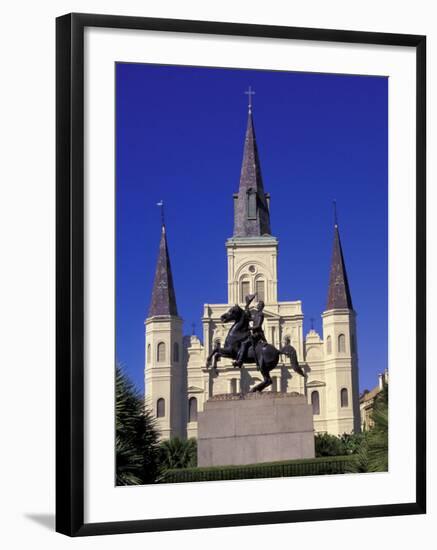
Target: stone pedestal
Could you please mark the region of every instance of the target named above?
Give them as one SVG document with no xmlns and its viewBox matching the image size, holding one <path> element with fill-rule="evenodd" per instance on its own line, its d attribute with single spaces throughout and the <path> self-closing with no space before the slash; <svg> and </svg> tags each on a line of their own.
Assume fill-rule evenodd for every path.
<svg viewBox="0 0 437 550">
<path fill-rule="evenodd" d="M 205 403 L 204 411 L 198 413 L 198 466 L 241 465 L 315 457 L 314 442 L 314 433 L 312 407 L 307 402 L 305 396 L 276 392 L 252 393 L 244 395 L 227 394 L 214 396 Z"/>
</svg>

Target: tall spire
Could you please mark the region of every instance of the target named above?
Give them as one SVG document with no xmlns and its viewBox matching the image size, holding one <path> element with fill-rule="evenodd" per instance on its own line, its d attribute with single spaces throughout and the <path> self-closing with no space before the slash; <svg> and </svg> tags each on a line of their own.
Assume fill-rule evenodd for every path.
<svg viewBox="0 0 437 550">
<path fill-rule="evenodd" d="M 252 110 L 253 112 L 251 97 L 254 93 L 250 88 L 248 92 L 249 98 L 248 118 L 240 179 L 239 192 L 235 195 L 234 210 L 234 237 L 254 237 L 266 235 L 270 235 L 271 231 L 270 226 L 270 222 L 269 209 L 266 196 L 263 185 L 259 158 L 255 134 Z"/>
<path fill-rule="evenodd" d="M 178 316 L 175 293 L 171 268 L 167 242 L 165 226 L 163 222 L 162 227 L 158 259 L 156 269 L 151 302 L 148 317 L 168 315 Z"/>
<path fill-rule="evenodd" d="M 328 288 L 327 310 L 338 309 L 353 309 L 352 301 L 349 286 L 342 248 L 337 220 L 336 205 L 334 201 L 334 238 L 330 272 L 329 289 Z"/>
</svg>

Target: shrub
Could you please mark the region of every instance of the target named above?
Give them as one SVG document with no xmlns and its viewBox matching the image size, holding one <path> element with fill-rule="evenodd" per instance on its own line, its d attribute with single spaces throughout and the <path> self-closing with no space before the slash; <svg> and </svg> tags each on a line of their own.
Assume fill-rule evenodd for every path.
<svg viewBox="0 0 437 550">
<path fill-rule="evenodd" d="M 199 468 L 175 469 L 169 470 L 161 477 L 160 482 L 173 483 L 224 480 L 266 478 L 300 476 L 315 475 L 338 474 L 342 474 L 348 471 L 348 464 L 354 458 L 350 456 L 337 456 L 339 457 L 320 458 L 290 461 L 238 466 L 205 467 Z"/>
<path fill-rule="evenodd" d="M 342 440 L 340 438 L 330 434 L 325 433 L 315 434 L 315 451 L 316 457 L 337 456 L 346 455 L 345 447 Z"/>
<path fill-rule="evenodd" d="M 357 453 L 363 439 L 364 435 L 361 433 L 344 434 L 338 437 L 330 434 L 323 433 L 315 435 L 315 447 L 316 457 L 331 456 L 340 456 Z"/>
</svg>

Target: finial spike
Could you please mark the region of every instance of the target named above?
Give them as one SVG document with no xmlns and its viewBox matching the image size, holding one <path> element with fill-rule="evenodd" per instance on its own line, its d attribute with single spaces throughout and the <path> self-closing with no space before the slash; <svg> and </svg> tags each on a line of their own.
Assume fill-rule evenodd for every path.
<svg viewBox="0 0 437 550">
<path fill-rule="evenodd" d="M 157 204 L 160 208 L 161 217 L 161 221 L 162 227 L 165 227 L 164 207 L 164 201 L 161 199 Z"/>
<path fill-rule="evenodd" d="M 244 92 L 244 93 L 248 95 L 248 107 L 249 115 L 252 111 L 252 95 L 255 95 L 255 91 L 252 90 L 251 86 L 249 86 L 248 90 Z"/>
<path fill-rule="evenodd" d="M 194 321 L 192 324 L 192 336 L 196 335 L 195 334 L 196 323 Z"/>
</svg>

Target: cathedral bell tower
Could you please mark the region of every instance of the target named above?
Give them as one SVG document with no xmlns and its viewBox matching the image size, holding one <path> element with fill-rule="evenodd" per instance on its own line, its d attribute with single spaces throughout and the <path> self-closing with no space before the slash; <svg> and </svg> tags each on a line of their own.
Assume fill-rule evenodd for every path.
<svg viewBox="0 0 437 550">
<path fill-rule="evenodd" d="M 234 194 L 234 229 L 233 236 L 226 241 L 228 264 L 228 304 L 244 304 L 245 295 L 257 293 L 257 300 L 263 300 L 267 305 L 277 303 L 277 258 L 278 242 L 276 238 L 271 235 L 269 206 L 270 196 L 264 190 L 254 126 L 251 101 L 249 99 L 249 108 L 238 194 Z M 255 93 L 249 90 L 249 94 Z"/>
<path fill-rule="evenodd" d="M 150 407 L 157 421 L 157 425 L 163 440 L 175 436 L 186 437 L 186 419 L 184 415 L 186 400 L 186 368 L 183 361 L 182 332 L 182 320 L 178 315 L 175 293 L 168 249 L 165 223 L 162 224 L 158 258 L 150 307 L 148 315 L 145 321 L 145 383 L 146 405 Z"/>
<path fill-rule="evenodd" d="M 335 219 L 334 230 L 334 238 L 330 272 L 329 286 L 326 310 L 322 313 L 324 342 L 326 393 L 326 403 L 319 404 L 323 408 L 329 433 L 340 434 L 360 431 L 359 391 L 358 386 L 358 362 L 356 336 L 356 316 L 352 303 L 337 221 Z"/>
</svg>

